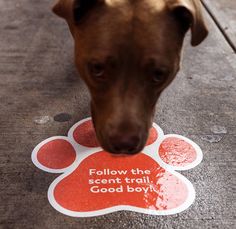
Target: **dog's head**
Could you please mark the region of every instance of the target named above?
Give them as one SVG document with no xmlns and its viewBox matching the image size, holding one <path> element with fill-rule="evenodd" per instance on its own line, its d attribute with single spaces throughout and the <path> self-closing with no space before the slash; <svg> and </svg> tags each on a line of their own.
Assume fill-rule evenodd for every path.
<svg viewBox="0 0 236 229">
<path fill-rule="evenodd" d="M 208 33 L 202 17 L 201 8 L 199 0 L 59 0 L 52 9 L 56 14 L 66 19 L 75 42 L 75 60 L 79 73 L 86 83 L 90 91 L 92 100 L 91 105 L 93 120 L 98 138 L 103 148 L 112 153 L 127 153 L 132 154 L 141 151 L 145 144 L 152 121 L 156 103 L 161 93 L 173 80 L 179 69 L 183 39 L 189 28 L 192 34 L 191 43 L 194 47 L 204 40 Z"/>
</svg>

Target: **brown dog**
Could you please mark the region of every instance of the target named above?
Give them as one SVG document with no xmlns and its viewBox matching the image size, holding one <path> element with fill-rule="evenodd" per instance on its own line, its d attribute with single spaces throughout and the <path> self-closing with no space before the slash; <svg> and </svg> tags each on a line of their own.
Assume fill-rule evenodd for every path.
<svg viewBox="0 0 236 229">
<path fill-rule="evenodd" d="M 124 153 L 133 154 L 141 151 L 145 144 L 152 121 L 156 103 L 162 91 L 171 83 L 178 71 L 181 57 L 181 52 L 184 36 L 190 27 L 192 35 L 191 43 L 194 47 L 204 40 L 208 33 L 202 17 L 200 0 L 59 0 L 52 9 L 56 14 L 66 19 L 75 42 L 75 60 L 79 73 L 86 83 L 90 91 L 92 99 L 91 103 L 92 115 L 97 137 L 104 149 L 113 153 Z"/>
</svg>

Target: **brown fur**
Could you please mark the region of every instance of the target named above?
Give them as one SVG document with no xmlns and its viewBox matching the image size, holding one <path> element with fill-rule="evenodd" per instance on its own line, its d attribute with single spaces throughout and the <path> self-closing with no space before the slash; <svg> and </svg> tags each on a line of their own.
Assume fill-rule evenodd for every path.
<svg viewBox="0 0 236 229">
<path fill-rule="evenodd" d="M 183 41 L 186 31 L 186 24 L 191 27 L 192 37 L 191 42 L 193 46 L 198 45 L 207 35 L 207 30 L 202 17 L 199 0 L 98 0 L 96 5 L 77 23 L 74 19 L 73 14 L 74 0 L 59 0 L 53 9 L 56 14 L 66 19 L 75 41 L 75 61 L 79 72 L 89 88 L 92 98 L 91 105 L 93 120 L 98 138 L 104 149 L 114 153 L 137 153 L 144 147 L 152 121 L 156 102 L 162 91 L 171 83 L 179 69 Z M 89 69 L 89 65 L 97 71 L 101 68 L 101 74 L 92 75 Z"/>
</svg>

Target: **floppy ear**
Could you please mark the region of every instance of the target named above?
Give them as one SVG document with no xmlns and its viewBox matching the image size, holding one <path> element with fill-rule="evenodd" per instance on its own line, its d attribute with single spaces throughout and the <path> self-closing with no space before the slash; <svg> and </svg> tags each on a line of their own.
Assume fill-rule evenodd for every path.
<svg viewBox="0 0 236 229">
<path fill-rule="evenodd" d="M 200 0 L 167 0 L 168 6 L 171 11 L 175 14 L 178 19 L 186 29 L 191 28 L 192 38 L 191 37 L 191 42 L 192 46 L 196 46 L 200 44 L 207 36 L 208 35 L 208 31 L 204 21 L 202 13 Z"/>
<path fill-rule="evenodd" d="M 76 22 L 77 22 L 83 18 L 87 13 L 87 12 L 100 3 L 104 2 L 104 0 L 57 0 L 56 4 L 53 7 L 53 12 L 59 16 L 64 18 L 68 20 L 71 19 L 75 20 L 73 21 Z"/>
<path fill-rule="evenodd" d="M 60 17 L 61 17 L 68 20 L 68 19 L 72 18 L 71 16 L 73 12 L 73 4 L 74 0 L 56 0 L 56 2 L 52 8 L 52 11 L 57 15 Z"/>
<path fill-rule="evenodd" d="M 105 1 L 103 0 L 74 0 L 74 5 L 73 9 L 74 19 L 76 22 L 80 21 L 90 10 L 94 8 L 94 7 L 99 5 L 99 3 L 103 3 Z"/>
</svg>

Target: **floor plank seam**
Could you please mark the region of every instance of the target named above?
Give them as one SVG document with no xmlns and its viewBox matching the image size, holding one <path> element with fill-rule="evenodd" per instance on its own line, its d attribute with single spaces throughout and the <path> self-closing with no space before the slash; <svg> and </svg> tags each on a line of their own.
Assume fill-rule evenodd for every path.
<svg viewBox="0 0 236 229">
<path fill-rule="evenodd" d="M 227 34 L 224 29 L 218 21 L 214 14 L 211 10 L 207 4 L 204 0 L 201 0 L 201 2 L 205 9 L 212 19 L 222 34 L 229 45 L 233 50 L 235 54 L 236 52 L 236 47 L 231 39 Z"/>
</svg>

